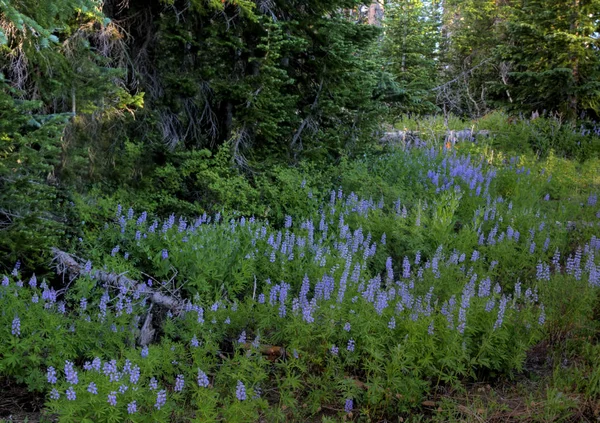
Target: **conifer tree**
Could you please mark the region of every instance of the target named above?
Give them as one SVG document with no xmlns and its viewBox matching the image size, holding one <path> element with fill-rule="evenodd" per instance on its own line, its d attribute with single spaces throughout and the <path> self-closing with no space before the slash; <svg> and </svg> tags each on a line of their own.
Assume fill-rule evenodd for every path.
<svg viewBox="0 0 600 423">
<path fill-rule="evenodd" d="M 527 0 L 510 4 L 510 14 L 505 26 L 506 38 L 501 50 L 503 59 L 510 64 L 510 91 L 514 97 L 513 110 L 557 112 L 568 118 L 577 118 L 581 112 L 587 112 L 598 118 L 600 110 L 600 39 L 598 35 L 600 28 L 600 0 Z"/>
<path fill-rule="evenodd" d="M 434 103 L 435 99 L 430 91 L 437 83 L 439 71 L 439 51 L 441 39 L 441 3 L 437 0 L 424 1 L 418 0 L 397 0 L 386 3 L 386 34 L 384 52 L 387 59 L 387 70 L 396 77 L 400 90 L 397 100 L 400 110 L 407 112 L 431 112 L 436 110 Z"/>
</svg>

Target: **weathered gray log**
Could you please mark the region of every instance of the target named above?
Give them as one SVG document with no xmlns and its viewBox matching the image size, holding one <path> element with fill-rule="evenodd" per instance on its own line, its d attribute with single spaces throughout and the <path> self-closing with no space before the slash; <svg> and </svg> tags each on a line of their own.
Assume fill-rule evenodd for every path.
<svg viewBox="0 0 600 423">
<path fill-rule="evenodd" d="M 135 288 L 139 290 L 140 294 L 146 297 L 151 303 L 143 325 L 138 336 L 138 343 L 143 346 L 150 344 L 152 342 L 155 332 L 152 326 L 152 305 L 160 306 L 175 312 L 183 310 L 185 305 L 184 301 L 151 289 L 145 284 L 134 280 L 122 275 L 95 269 L 88 274 L 85 270 L 85 266 L 80 263 L 70 254 L 56 248 L 52 248 L 51 252 L 54 258 L 55 266 L 58 274 L 68 275 L 72 280 L 81 275 L 88 275 L 97 280 L 108 284 L 116 288 L 124 285 L 132 289 Z"/>
<path fill-rule="evenodd" d="M 124 285 L 132 288 L 140 286 L 145 287 L 139 292 L 144 295 L 153 303 L 173 311 L 182 309 L 185 306 L 183 301 L 173 297 L 151 289 L 145 284 L 134 280 L 122 275 L 95 269 L 89 274 L 92 278 L 112 285 L 116 287 Z M 85 274 L 83 265 L 78 262 L 70 254 L 56 248 L 52 248 L 51 251 L 55 261 L 58 274 L 67 274 L 73 278 Z"/>
</svg>

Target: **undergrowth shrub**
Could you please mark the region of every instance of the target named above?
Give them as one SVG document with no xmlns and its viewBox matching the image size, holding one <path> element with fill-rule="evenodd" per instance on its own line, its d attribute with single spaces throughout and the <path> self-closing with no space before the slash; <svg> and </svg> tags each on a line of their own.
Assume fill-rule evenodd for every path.
<svg viewBox="0 0 600 423">
<path fill-rule="evenodd" d="M 82 222 L 82 239 L 72 241 L 71 253 L 84 259 L 63 267 L 65 286 L 31 282 L 17 269 L 0 284 L 0 335 L 9 341 L 0 347 L 0 372 L 47 394 L 47 407 L 63 421 L 304 421 L 318 417 L 379 420 L 412 412 L 436 387 L 458 387 L 463 381 L 513 375 L 523 368 L 527 351 L 542 338 L 560 339 L 583 328 L 591 317 L 599 279 L 597 228 L 600 216 L 594 185 L 561 174 L 572 169 L 554 155 L 543 161 L 503 157 L 484 147 L 467 155 L 432 148 L 368 155 L 357 161 L 342 162 L 337 176 L 329 169 L 280 169 L 261 183 L 266 204 L 281 204 L 265 214 L 230 212 L 160 218 L 147 211 L 123 206 L 109 212 L 110 202 L 97 201 L 105 223 Z M 596 162 L 578 165 L 583 175 L 591 174 Z M 563 184 L 581 187 L 579 192 L 565 189 Z M 593 379 L 585 392 L 595 393 Z M 139 335 L 151 333 L 150 342 Z M 332 181 L 328 189 L 322 179 Z"/>
</svg>

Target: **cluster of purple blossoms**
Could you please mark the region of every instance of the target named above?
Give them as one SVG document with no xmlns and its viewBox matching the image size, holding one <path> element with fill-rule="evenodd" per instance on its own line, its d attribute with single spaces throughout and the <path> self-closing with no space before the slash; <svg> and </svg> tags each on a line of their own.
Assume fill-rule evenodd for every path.
<svg viewBox="0 0 600 423">
<path fill-rule="evenodd" d="M 73 401 L 76 400 L 76 393 L 71 385 L 66 391 L 66 396 L 69 401 Z"/>
<path fill-rule="evenodd" d="M 508 296 L 503 295 L 500 301 L 497 319 L 494 325 L 494 330 L 498 329 L 502 326 L 505 313 L 507 304 L 509 300 Z"/>
<path fill-rule="evenodd" d="M 156 402 L 154 406 L 159 410 L 166 404 L 167 397 L 166 390 L 161 390 L 157 393 L 157 397 Z"/>
<path fill-rule="evenodd" d="M 210 382 L 208 378 L 207 374 L 200 369 L 198 369 L 197 382 L 197 383 L 199 387 L 203 387 L 205 388 L 209 386 Z"/>
<path fill-rule="evenodd" d="M 11 331 L 12 335 L 16 336 L 20 336 L 21 332 L 21 322 L 19 317 L 17 316 L 16 315 L 12 322 Z"/>
<path fill-rule="evenodd" d="M 247 399 L 246 388 L 244 384 L 244 383 L 239 380 L 237 381 L 236 390 L 236 398 L 240 401 L 244 401 Z"/>
<path fill-rule="evenodd" d="M 135 400 L 129 403 L 128 402 L 127 411 L 129 415 L 136 413 L 137 409 L 137 405 Z"/>
<path fill-rule="evenodd" d="M 95 395 L 99 394 L 98 393 L 96 384 L 94 382 L 90 382 L 87 388 L 87 391 L 92 394 Z"/>
<path fill-rule="evenodd" d="M 185 382 L 184 381 L 184 376 L 181 374 L 179 374 L 176 379 L 174 390 L 176 392 L 180 392 L 183 390 Z"/>
<path fill-rule="evenodd" d="M 116 406 L 117 404 L 117 393 L 114 391 L 112 391 L 107 397 L 107 402 L 112 406 Z"/>
<path fill-rule="evenodd" d="M 57 374 L 55 369 L 53 366 L 49 366 L 47 370 L 47 376 L 46 374 L 47 380 L 50 384 L 56 384 L 57 382 Z"/>
<path fill-rule="evenodd" d="M 64 371 L 67 382 L 75 386 L 78 382 L 78 375 L 74 368 L 74 367 L 73 363 L 69 361 L 65 361 Z"/>
</svg>

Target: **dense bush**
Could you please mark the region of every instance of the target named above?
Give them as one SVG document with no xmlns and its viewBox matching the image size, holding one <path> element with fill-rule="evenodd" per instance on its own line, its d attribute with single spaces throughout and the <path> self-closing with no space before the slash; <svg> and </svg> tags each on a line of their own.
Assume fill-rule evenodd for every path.
<svg viewBox="0 0 600 423">
<path fill-rule="evenodd" d="M 548 333 L 556 335 L 582 327 L 590 319 L 599 281 L 596 256 L 600 243 L 595 235 L 599 216 L 596 193 L 571 177 L 568 162 L 554 157 L 541 162 L 475 153 L 464 155 L 433 148 L 394 152 L 341 163 L 336 174 L 328 169 L 279 169 L 263 193 L 273 207 L 271 223 L 262 216 L 227 212 L 190 217 L 155 218 L 151 213 L 119 206 L 105 221 L 82 223 L 83 239 L 73 243 L 72 253 L 90 260 L 61 268 L 75 278 L 62 288 L 22 274 L 18 267 L 0 285 L 2 337 L 8 340 L 0 353 L 0 373 L 47 394 L 47 407 L 63 421 L 302 421 L 319 416 L 379 419 L 412 411 L 439 386 L 454 387 L 469 379 L 513 374 L 522 368 L 527 350 Z M 140 330 L 153 329 L 153 343 L 140 345 Z M 583 176 L 597 167 L 597 161 L 578 166 Z M 156 301 L 157 292 L 174 300 L 172 304 Z"/>
</svg>

